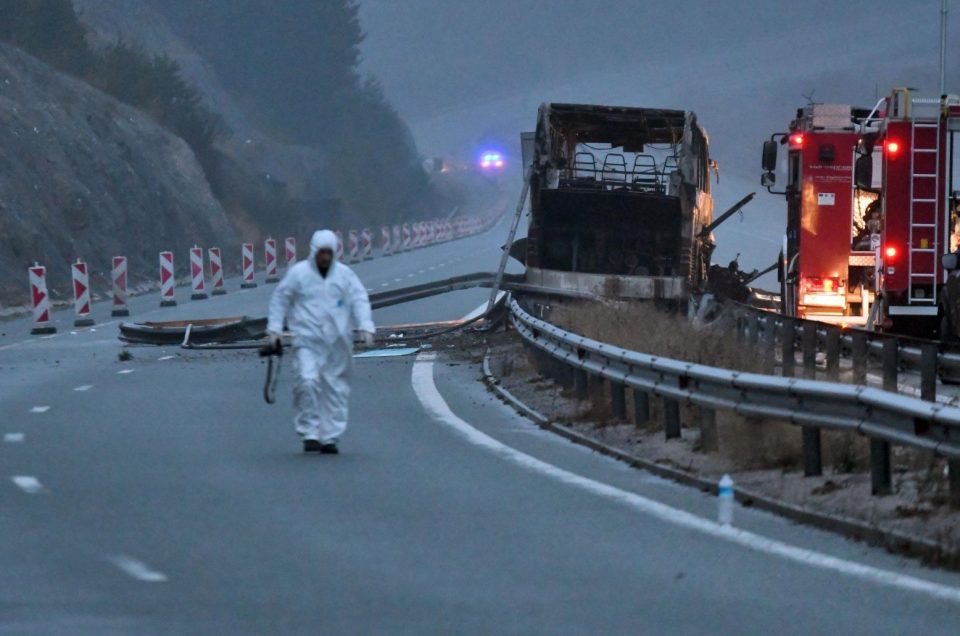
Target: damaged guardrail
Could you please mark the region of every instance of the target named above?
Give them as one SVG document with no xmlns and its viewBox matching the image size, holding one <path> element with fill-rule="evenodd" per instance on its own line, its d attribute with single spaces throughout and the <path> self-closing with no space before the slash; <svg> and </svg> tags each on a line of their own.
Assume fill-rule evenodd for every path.
<svg viewBox="0 0 960 636">
<path fill-rule="evenodd" d="M 889 443 L 903 445 L 941 455 L 949 459 L 950 497 L 952 506 L 960 506 L 960 408 L 864 386 L 743 372 L 654 356 L 620 348 L 563 330 L 528 313 L 515 299 L 510 300 L 511 321 L 519 334 L 528 343 L 561 365 L 542 364 L 547 374 L 559 382 L 573 387 L 580 398 L 587 398 L 590 379 L 609 381 L 614 413 L 625 417 L 625 387 L 633 390 L 637 421 L 649 419 L 649 396 L 656 396 L 664 400 L 665 432 L 668 439 L 681 437 L 679 405 L 686 402 L 700 407 L 700 423 L 703 445 L 716 444 L 715 409 L 727 409 L 744 416 L 770 418 L 789 422 L 804 427 L 803 443 L 804 469 L 806 475 L 821 475 L 820 428 L 855 431 L 871 439 L 871 474 L 874 494 L 887 494 L 891 488 Z"/>
</svg>

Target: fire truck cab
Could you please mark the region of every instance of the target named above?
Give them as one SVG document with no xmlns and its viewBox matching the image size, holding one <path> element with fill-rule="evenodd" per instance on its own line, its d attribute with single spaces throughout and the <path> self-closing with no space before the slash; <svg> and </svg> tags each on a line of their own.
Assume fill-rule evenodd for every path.
<svg viewBox="0 0 960 636">
<path fill-rule="evenodd" d="M 929 97 L 915 94 L 911 89 L 899 88 L 877 105 L 877 130 L 863 134 L 856 171 L 856 182 L 862 187 L 878 184 L 883 213 L 879 274 L 882 303 L 877 312 L 877 325 L 899 332 L 928 337 L 937 335 L 949 339 L 955 336 L 960 291 L 956 283 L 956 256 L 960 234 L 958 207 L 960 200 L 960 98 L 951 95 Z M 879 162 L 870 160 L 868 155 L 882 158 Z M 879 166 L 881 174 L 878 181 L 876 171 Z"/>
<path fill-rule="evenodd" d="M 771 193 L 785 195 L 787 203 L 787 226 L 780 257 L 781 309 L 785 314 L 848 324 L 865 324 L 874 299 L 876 251 L 870 240 L 880 227 L 876 193 L 856 187 L 854 173 L 860 129 L 870 110 L 835 104 L 812 104 L 799 109 L 787 132 L 774 134 L 764 145 L 762 183 Z M 774 190 L 778 145 L 787 146 L 785 189 Z"/>
<path fill-rule="evenodd" d="M 777 141 L 788 146 L 787 184 L 783 192 L 788 201 L 788 219 L 780 270 L 784 313 L 928 337 L 956 338 L 960 321 L 960 109 L 960 98 L 953 96 L 926 97 L 899 87 L 870 110 L 818 104 L 800 109 L 788 133 L 775 134 L 764 147 L 762 183 L 773 193 Z"/>
</svg>

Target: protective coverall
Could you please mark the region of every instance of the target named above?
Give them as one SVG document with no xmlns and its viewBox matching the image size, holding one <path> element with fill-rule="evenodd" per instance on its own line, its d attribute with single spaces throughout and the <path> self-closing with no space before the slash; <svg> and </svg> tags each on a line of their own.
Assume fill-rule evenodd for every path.
<svg viewBox="0 0 960 636">
<path fill-rule="evenodd" d="M 298 412 L 294 420 L 296 430 L 304 439 L 335 444 L 346 429 L 348 412 L 354 329 L 372 334 L 375 330 L 368 295 L 356 274 L 347 266 L 334 260 L 323 277 L 314 259 L 320 249 L 329 249 L 336 253 L 337 236 L 327 229 L 314 232 L 310 245 L 310 257 L 293 265 L 286 273 L 271 297 L 267 329 L 270 334 L 282 333 L 285 318 L 293 337 L 293 353 L 295 372 L 294 403 Z"/>
</svg>

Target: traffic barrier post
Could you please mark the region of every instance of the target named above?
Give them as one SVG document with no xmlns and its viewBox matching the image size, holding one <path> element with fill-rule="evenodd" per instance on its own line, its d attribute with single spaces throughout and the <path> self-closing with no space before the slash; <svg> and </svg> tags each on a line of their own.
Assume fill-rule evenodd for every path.
<svg viewBox="0 0 960 636">
<path fill-rule="evenodd" d="M 245 242 L 242 246 L 242 279 L 241 288 L 246 289 L 256 288 L 255 275 L 254 244 Z"/>
<path fill-rule="evenodd" d="M 127 258 L 123 256 L 114 256 L 112 260 L 111 274 L 112 302 L 111 317 L 123 317 L 131 315 L 127 304 L 127 288 L 128 284 L 127 277 Z"/>
<path fill-rule="evenodd" d="M 191 285 L 192 291 L 191 300 L 202 300 L 208 298 L 205 285 L 204 270 L 203 249 L 195 245 L 190 251 L 191 279 Z"/>
<path fill-rule="evenodd" d="M 264 243 L 266 276 L 265 283 L 275 283 L 279 282 L 277 251 L 277 243 L 275 239 L 267 238 Z"/>
<path fill-rule="evenodd" d="M 28 269 L 31 292 L 31 299 L 33 311 L 33 326 L 30 334 L 39 335 L 53 334 L 57 331 L 51 320 L 51 306 L 46 283 L 46 268 L 37 263 Z"/>
<path fill-rule="evenodd" d="M 160 271 L 160 291 L 161 295 L 160 306 L 164 308 L 178 305 L 175 296 L 174 254 L 169 251 L 163 251 L 159 253 Z"/>
</svg>

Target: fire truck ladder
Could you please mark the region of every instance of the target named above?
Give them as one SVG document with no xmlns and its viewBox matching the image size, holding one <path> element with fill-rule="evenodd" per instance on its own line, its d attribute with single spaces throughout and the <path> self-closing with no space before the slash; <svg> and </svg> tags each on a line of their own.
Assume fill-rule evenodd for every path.
<svg viewBox="0 0 960 636">
<path fill-rule="evenodd" d="M 937 201 L 935 197 L 940 187 L 939 173 L 940 159 L 940 139 L 939 130 L 934 136 L 934 145 L 924 145 L 927 135 L 920 134 L 921 145 L 918 146 L 917 129 L 937 129 L 939 125 L 938 119 L 913 119 L 911 133 L 910 227 L 909 234 L 908 263 L 908 304 L 928 304 L 937 306 L 937 292 L 936 277 L 938 260 L 935 253 L 940 243 L 936 211 Z M 918 155 L 933 154 L 934 173 L 917 173 L 915 169 Z M 931 263 L 931 266 L 915 266 L 914 253 L 932 253 L 932 258 L 920 260 L 924 263 Z M 920 235 L 932 236 L 932 244 L 925 246 L 915 244 L 915 233 L 918 229 Z M 918 299 L 914 295 L 914 285 L 930 288 L 930 293 Z M 933 186 L 934 198 L 917 198 L 915 193 L 932 191 L 928 186 L 932 180 Z M 929 210 L 933 206 L 933 214 L 923 214 L 923 208 Z M 923 165 L 930 165 L 925 160 Z"/>
</svg>

